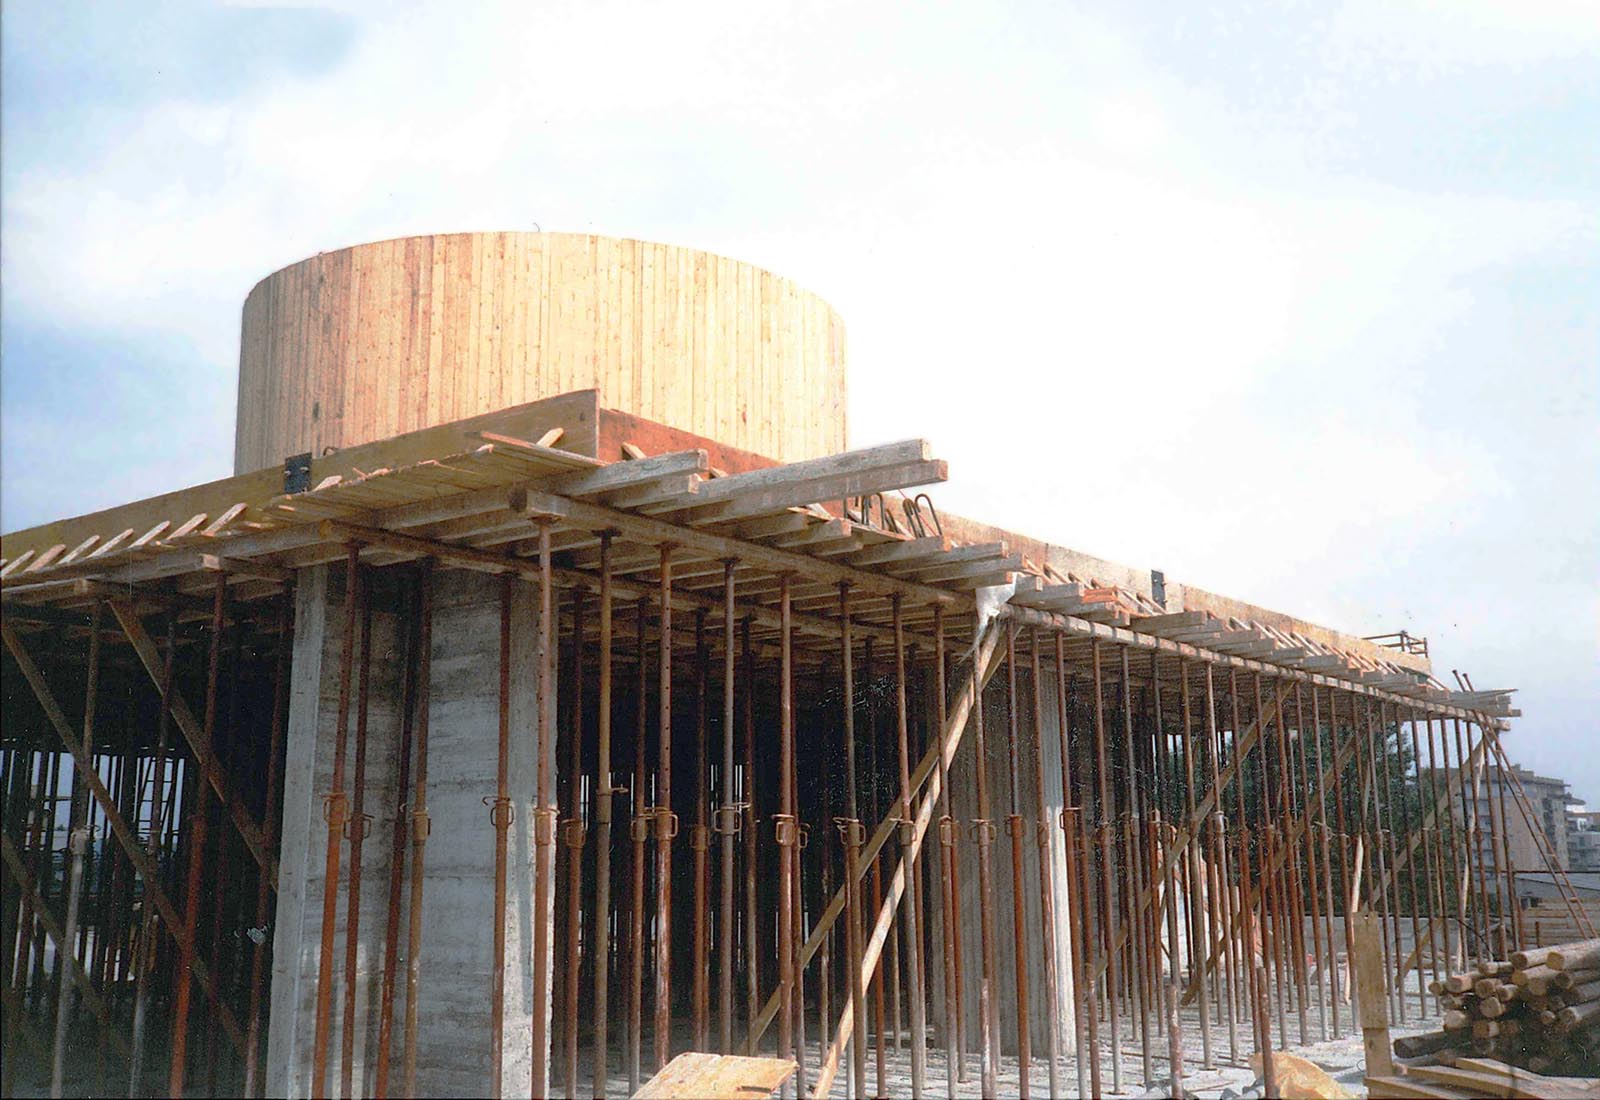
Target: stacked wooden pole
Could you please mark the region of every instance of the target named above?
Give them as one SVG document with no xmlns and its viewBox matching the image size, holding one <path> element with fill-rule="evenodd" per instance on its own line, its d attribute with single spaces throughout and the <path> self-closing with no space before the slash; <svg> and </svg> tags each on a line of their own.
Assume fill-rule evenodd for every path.
<svg viewBox="0 0 1600 1100">
<path fill-rule="evenodd" d="M 1443 1031 L 1395 1041 L 1396 1054 L 1414 1057 L 1447 1048 L 1472 1047 L 1479 1052 L 1540 1073 L 1552 1072 L 1580 1074 L 1600 1069 L 1600 938 L 1512 953 L 1507 961 L 1486 961 L 1467 971 L 1430 984 L 1443 1009 Z"/>
</svg>

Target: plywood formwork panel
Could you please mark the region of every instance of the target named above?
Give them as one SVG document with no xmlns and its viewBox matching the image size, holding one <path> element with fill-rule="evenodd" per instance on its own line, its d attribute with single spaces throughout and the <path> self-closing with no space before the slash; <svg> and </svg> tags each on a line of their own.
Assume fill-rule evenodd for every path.
<svg viewBox="0 0 1600 1100">
<path fill-rule="evenodd" d="M 235 471 L 278 465 L 287 455 L 348 447 L 578 389 L 598 388 L 603 404 L 785 462 L 845 450 L 845 343 L 841 319 L 823 300 L 785 279 L 741 262 L 677 246 L 564 233 L 498 232 L 405 238 L 320 254 L 271 274 L 251 291 L 243 311 Z"/>
</svg>

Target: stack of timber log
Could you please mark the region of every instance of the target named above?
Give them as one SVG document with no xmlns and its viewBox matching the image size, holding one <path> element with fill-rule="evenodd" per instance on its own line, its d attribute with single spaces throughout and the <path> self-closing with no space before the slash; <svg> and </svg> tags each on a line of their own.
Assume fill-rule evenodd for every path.
<svg viewBox="0 0 1600 1100">
<path fill-rule="evenodd" d="M 1575 1074 L 1600 1073 L 1600 938 L 1511 953 L 1509 960 L 1483 962 L 1469 970 L 1432 983 L 1432 991 L 1439 997 L 1444 1023 L 1440 1031 L 1395 1040 L 1395 1054 L 1403 1058 L 1419 1058 L 1451 1051 L 1459 1053 L 1469 1050 L 1539 1073 Z"/>
</svg>

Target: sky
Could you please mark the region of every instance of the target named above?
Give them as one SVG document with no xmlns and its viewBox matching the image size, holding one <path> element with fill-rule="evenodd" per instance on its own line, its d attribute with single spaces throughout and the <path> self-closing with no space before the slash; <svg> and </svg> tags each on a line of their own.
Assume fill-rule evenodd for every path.
<svg viewBox="0 0 1600 1100">
<path fill-rule="evenodd" d="M 0 525 L 8 531 L 230 474 L 240 306 L 261 276 L 315 252 L 405 234 L 535 227 L 672 241 L 783 272 L 829 300 L 848 324 L 850 445 L 924 437 L 951 468 L 941 507 L 1361 635 L 1405 629 L 1429 638 L 1439 678 L 1462 668 L 1480 688 L 1515 688 L 1524 716 L 1505 740 L 1512 757 L 1600 804 L 1600 7 L 1587 0 L 961 4 L 502 4 L 110 5 L 15 0 L 0 19 Z"/>
</svg>

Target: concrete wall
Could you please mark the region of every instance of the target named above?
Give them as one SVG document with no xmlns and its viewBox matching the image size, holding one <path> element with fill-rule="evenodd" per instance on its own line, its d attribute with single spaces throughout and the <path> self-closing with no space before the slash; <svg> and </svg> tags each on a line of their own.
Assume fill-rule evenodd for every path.
<svg viewBox="0 0 1600 1100">
<path fill-rule="evenodd" d="M 442 572 L 435 576 L 431 687 L 428 806 L 433 825 L 425 850 L 422 957 L 418 1010 L 418 1096 L 481 1095 L 488 1087 L 494 836 L 483 797 L 494 793 L 497 755 L 500 579 L 476 573 Z M 268 1095 L 308 1096 L 311 1076 L 327 831 L 323 814 L 335 746 L 343 623 L 343 568 L 318 567 L 299 574 L 268 1056 Z M 353 1094 L 373 1091 L 393 824 L 399 805 L 396 795 L 404 644 L 398 591 L 375 590 L 365 809 L 372 818 L 363 850 Z M 527 1094 L 530 1088 L 533 805 L 537 759 L 538 600 L 535 587 L 518 582 L 514 593 L 510 784 L 516 816 L 509 835 L 504 1082 L 507 1094 Z M 338 1095 L 349 852 L 344 854 L 335 955 L 336 980 L 329 1064 L 329 1095 Z M 401 908 L 389 1091 L 401 1092 L 405 998 L 407 880 Z M 347 782 L 354 767 L 354 705 Z"/>
</svg>

